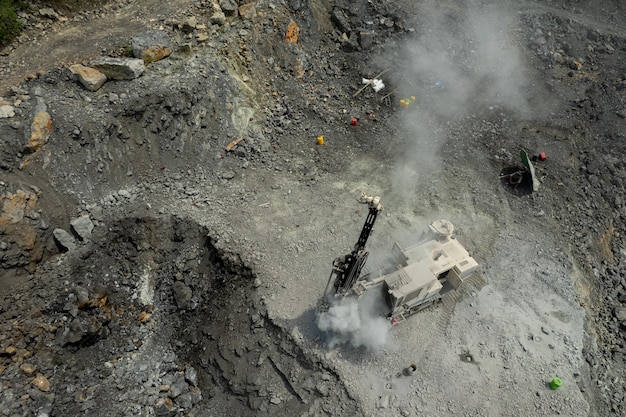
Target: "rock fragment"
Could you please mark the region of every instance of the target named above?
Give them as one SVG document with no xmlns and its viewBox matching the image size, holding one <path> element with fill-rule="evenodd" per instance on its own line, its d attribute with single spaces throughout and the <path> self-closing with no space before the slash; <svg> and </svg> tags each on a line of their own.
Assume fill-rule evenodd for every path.
<svg viewBox="0 0 626 417">
<path fill-rule="evenodd" d="M 76 244 L 74 238 L 67 231 L 63 229 L 58 228 L 53 231 L 53 235 L 56 242 L 63 248 L 69 251 L 72 251 L 76 249 Z"/>
<path fill-rule="evenodd" d="M 366 50 L 372 48 L 375 36 L 375 32 L 371 31 L 361 31 L 359 34 L 359 43 L 361 47 L 362 48 Z"/>
<path fill-rule="evenodd" d="M 45 392 L 49 392 L 51 387 L 49 380 L 42 374 L 38 374 L 32 381 L 32 385 L 36 386 L 40 391 Z"/>
<path fill-rule="evenodd" d="M 181 30 L 185 33 L 191 33 L 196 29 L 197 21 L 196 17 L 194 16 L 187 18 L 181 25 Z"/>
<path fill-rule="evenodd" d="M 26 152 L 29 154 L 20 165 L 20 169 L 23 169 L 29 165 L 32 160 L 36 157 L 43 146 L 48 142 L 52 129 L 52 119 L 50 114 L 46 110 L 46 105 L 42 98 L 38 97 L 37 112 L 35 115 L 31 124 L 31 133 L 26 148 Z"/>
<path fill-rule="evenodd" d="M 184 377 L 179 377 L 171 386 L 169 391 L 169 395 L 172 399 L 176 399 L 180 395 L 188 390 L 188 386 L 186 382 L 185 381 Z"/>
<path fill-rule="evenodd" d="M 222 11 L 218 11 L 213 14 L 210 19 L 211 24 L 219 25 L 220 26 L 224 25 L 226 21 L 226 17 L 224 13 Z"/>
<path fill-rule="evenodd" d="M 176 404 L 180 407 L 184 409 L 188 409 L 192 407 L 194 403 L 194 400 L 191 393 L 190 392 L 186 392 L 176 398 Z"/>
<path fill-rule="evenodd" d="M 25 374 L 28 376 L 30 376 L 34 374 L 37 369 L 36 365 L 28 363 L 24 363 L 20 365 L 20 370 Z"/>
<path fill-rule="evenodd" d="M 247 3 L 239 6 L 239 15 L 245 19 L 250 20 L 256 17 L 256 9 L 254 4 L 253 2 L 251 3 Z"/>
<path fill-rule="evenodd" d="M 78 306 L 82 306 L 87 304 L 89 300 L 89 293 L 87 289 L 85 287 L 77 285 L 74 289 L 74 294 L 76 298 L 76 301 Z"/>
<path fill-rule="evenodd" d="M 11 118 L 15 116 L 15 110 L 13 106 L 5 104 L 5 105 L 0 106 L 0 118 Z"/>
<path fill-rule="evenodd" d="M 341 9 L 336 7 L 333 10 L 331 14 L 331 20 L 335 25 L 339 31 L 343 33 L 347 33 L 351 32 L 351 28 L 347 17 Z"/>
<path fill-rule="evenodd" d="M 155 408 L 155 412 L 157 416 L 167 416 L 175 411 L 175 407 L 172 401 L 169 397 L 161 397 L 157 402 L 154 407 Z"/>
<path fill-rule="evenodd" d="M 192 366 L 188 365 L 187 365 L 185 369 L 185 379 L 187 382 L 193 386 L 197 386 L 197 371 Z"/>
<path fill-rule="evenodd" d="M 104 83 L 106 82 L 107 78 L 103 73 L 93 68 L 87 67 L 80 64 L 71 65 L 69 69 L 72 74 L 74 79 L 78 81 L 86 88 L 91 91 L 96 91 L 101 88 Z"/>
<path fill-rule="evenodd" d="M 122 58 L 102 57 L 92 62 L 90 65 L 94 68 L 103 73 L 108 79 L 119 80 L 132 80 L 137 78 L 142 75 L 145 70 L 145 65 L 143 59 L 133 58 Z"/>
<path fill-rule="evenodd" d="M 38 10 L 40 16 L 50 19 L 54 20 L 58 20 L 60 18 L 59 17 L 58 13 L 51 8 L 43 8 Z"/>
<path fill-rule="evenodd" d="M 56 342 L 59 346 L 64 347 L 68 345 L 83 345 L 88 346 L 96 342 L 100 339 L 108 336 L 109 332 L 106 326 L 108 320 L 105 315 L 97 316 L 93 315 L 88 317 L 82 316 L 74 318 L 68 325 L 58 328 L 56 334 Z"/>
<path fill-rule="evenodd" d="M 94 228 L 94 225 L 90 218 L 89 213 L 79 217 L 72 220 L 70 224 L 74 232 L 78 235 L 81 240 L 86 241 L 90 240 L 92 232 Z"/>
<path fill-rule="evenodd" d="M 232 0 L 219 0 L 219 6 L 226 16 L 236 16 L 237 14 L 238 9 L 238 5 L 236 1 Z"/>
<path fill-rule="evenodd" d="M 181 281 L 176 281 L 173 285 L 174 294 L 176 303 L 179 309 L 190 309 L 191 305 L 192 292 L 190 288 Z"/>
<path fill-rule="evenodd" d="M 36 114 L 31 125 L 31 134 L 26 147 L 33 152 L 36 152 L 40 150 L 42 146 L 46 144 L 49 138 L 52 128 L 52 119 L 49 113 L 45 111 L 43 111 Z"/>
<path fill-rule="evenodd" d="M 286 42 L 290 43 L 297 44 L 300 31 L 300 29 L 294 21 L 291 21 L 288 26 L 284 38 Z"/>
<path fill-rule="evenodd" d="M 228 170 L 223 173 L 222 172 L 221 178 L 229 180 L 230 179 L 234 178 L 236 174 L 233 170 Z"/>
<path fill-rule="evenodd" d="M 131 41 L 131 45 L 134 57 L 143 60 L 145 65 L 168 57 L 172 52 L 169 39 L 166 33 L 160 30 L 153 30 L 145 32 L 134 37 Z"/>
<path fill-rule="evenodd" d="M 139 319 L 140 323 L 144 323 L 148 322 L 151 319 L 152 315 L 151 313 L 145 311 L 141 311 L 138 316 L 138 321 Z"/>
</svg>

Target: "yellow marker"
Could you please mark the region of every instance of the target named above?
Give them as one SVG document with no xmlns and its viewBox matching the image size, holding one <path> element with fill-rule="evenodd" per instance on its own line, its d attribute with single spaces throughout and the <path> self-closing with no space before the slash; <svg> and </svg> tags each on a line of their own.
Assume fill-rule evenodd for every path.
<svg viewBox="0 0 626 417">
<path fill-rule="evenodd" d="M 322 136 L 318 136 L 317 139 L 317 141 L 319 145 L 323 145 L 324 143 L 324 137 Z"/>
</svg>

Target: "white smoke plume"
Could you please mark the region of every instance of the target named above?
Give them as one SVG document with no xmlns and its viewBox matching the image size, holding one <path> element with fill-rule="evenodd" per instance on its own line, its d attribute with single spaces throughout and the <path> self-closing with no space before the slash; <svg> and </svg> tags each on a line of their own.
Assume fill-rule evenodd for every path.
<svg viewBox="0 0 626 417">
<path fill-rule="evenodd" d="M 362 347 L 372 351 L 380 349 L 387 343 L 388 332 L 391 326 L 388 320 L 381 316 L 377 305 L 380 301 L 374 291 L 369 293 L 359 300 L 353 297 L 347 297 L 332 300 L 330 308 L 326 311 L 319 314 L 317 320 L 318 327 L 326 336 L 326 342 L 330 348 L 346 344 L 356 348 Z"/>
<path fill-rule="evenodd" d="M 517 15 L 508 8 L 504 2 L 492 1 L 467 2 L 461 7 L 435 0 L 427 0 L 415 3 L 415 20 L 407 23 L 415 28 L 416 33 L 402 42 L 392 41 L 372 62 L 378 68 L 390 69 L 383 79 L 397 90 L 393 97 L 415 100 L 409 107 L 398 112 L 397 134 L 402 145 L 402 154 L 391 174 L 391 191 L 402 200 L 420 185 L 436 179 L 442 165 L 440 149 L 449 143 L 449 128 L 454 129 L 454 121 L 475 115 L 495 113 L 496 109 L 513 113 L 520 117 L 529 117 L 533 107 L 537 108 L 538 104 L 529 105 L 530 88 L 527 75 L 528 67 L 522 51 L 518 46 Z M 456 133 L 455 138 L 463 138 L 462 134 Z"/>
<path fill-rule="evenodd" d="M 526 114 L 529 110 L 527 91 L 526 67 L 522 54 L 515 41 L 515 14 L 497 3 L 490 6 L 484 6 L 453 13 L 436 4 L 428 11 L 422 10 L 421 22 L 417 22 L 421 35 L 406 41 L 396 52 L 396 62 L 403 78 L 398 80 L 399 88 L 412 93 L 420 103 L 420 110 L 445 121 L 448 117 L 468 115 L 489 105 L 497 105 L 519 114 Z"/>
</svg>

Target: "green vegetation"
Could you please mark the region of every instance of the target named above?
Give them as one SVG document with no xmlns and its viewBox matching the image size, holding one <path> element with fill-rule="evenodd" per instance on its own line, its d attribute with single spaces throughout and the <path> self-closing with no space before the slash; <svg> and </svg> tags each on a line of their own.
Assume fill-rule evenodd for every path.
<svg viewBox="0 0 626 417">
<path fill-rule="evenodd" d="M 124 43 L 122 46 L 123 51 L 124 49 L 124 54 L 129 57 L 131 57 L 133 56 L 133 52 L 132 47 L 129 43 Z"/>
<path fill-rule="evenodd" d="M 0 48 L 8 44 L 20 34 L 21 24 L 18 19 L 16 8 L 20 6 L 18 3 L 22 3 L 21 1 L 5 0 L 0 0 Z"/>
<path fill-rule="evenodd" d="M 100 6 L 110 0 L 61 0 L 39 1 L 15 0 L 0 0 L 0 48 L 6 46 L 20 34 L 21 28 L 21 24 L 17 15 L 17 11 L 23 10 L 31 13 L 39 8 L 46 7 L 50 7 L 63 13 L 74 13 L 82 10 L 89 9 Z"/>
</svg>

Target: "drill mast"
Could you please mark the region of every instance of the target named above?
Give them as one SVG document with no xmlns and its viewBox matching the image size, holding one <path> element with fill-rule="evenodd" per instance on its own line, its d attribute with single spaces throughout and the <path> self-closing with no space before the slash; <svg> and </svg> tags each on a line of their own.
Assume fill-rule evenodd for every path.
<svg viewBox="0 0 626 417">
<path fill-rule="evenodd" d="M 331 281 L 333 283 L 334 293 L 344 296 L 351 290 L 357 280 L 366 261 L 369 253 L 365 249 L 367 241 L 371 233 L 378 214 L 383 210 L 379 197 L 372 197 L 368 196 L 363 193 L 358 201 L 369 205 L 369 210 L 365 222 L 358 239 L 351 253 L 337 258 L 333 262 L 333 266 L 325 292 L 328 293 Z"/>
</svg>

